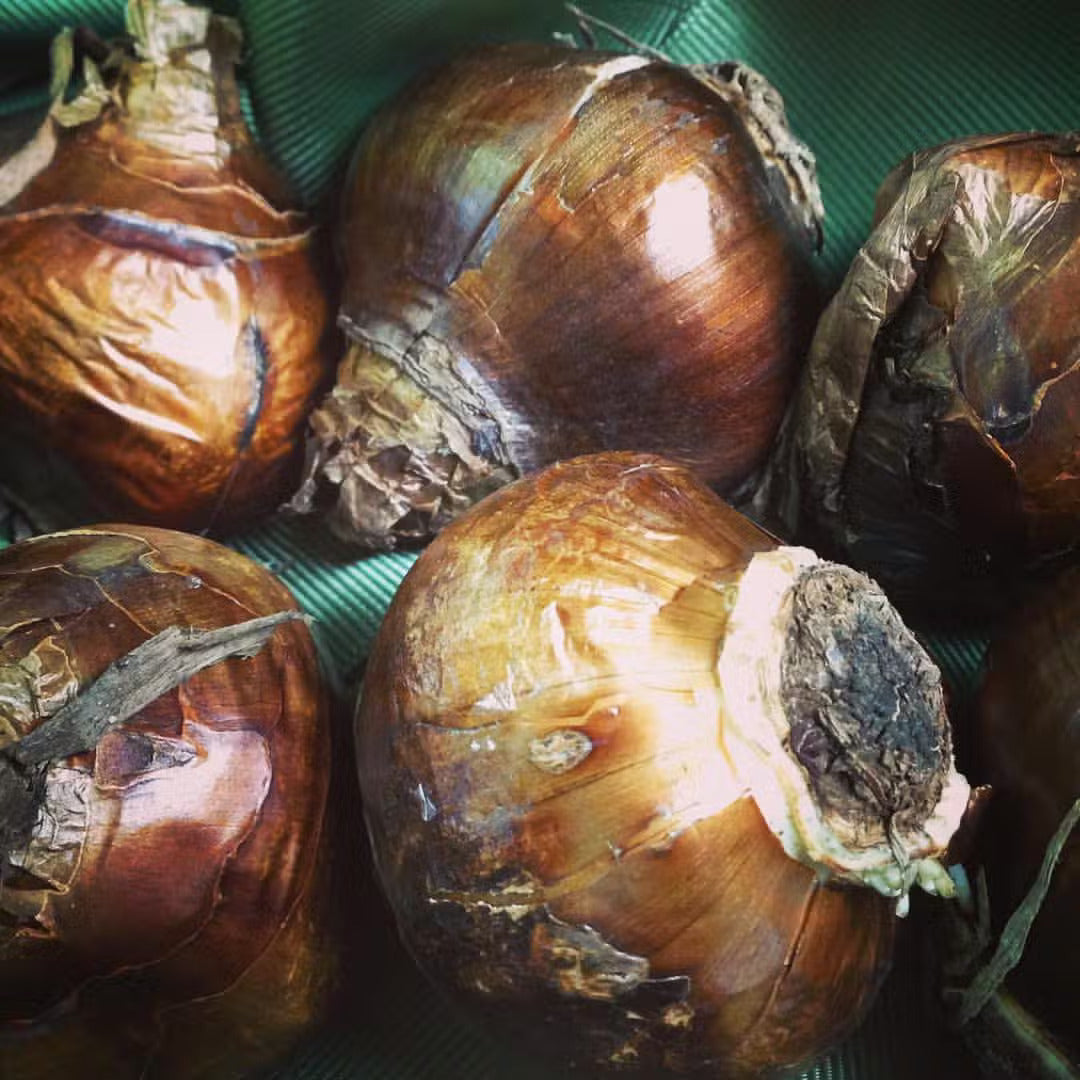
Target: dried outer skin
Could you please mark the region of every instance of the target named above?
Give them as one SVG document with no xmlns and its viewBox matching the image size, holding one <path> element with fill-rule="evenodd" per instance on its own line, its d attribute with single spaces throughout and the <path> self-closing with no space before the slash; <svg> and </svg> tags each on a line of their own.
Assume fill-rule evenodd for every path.
<svg viewBox="0 0 1080 1080">
<path fill-rule="evenodd" d="M 972 581 L 986 600 L 995 591 L 983 581 L 986 572 L 1005 575 L 1074 546 L 1080 538 L 1080 445 L 1074 437 L 1080 421 L 1080 140 L 1074 135 L 1012 134 L 955 141 L 917 154 L 892 173 L 880 190 L 875 227 L 819 323 L 798 393 L 756 504 L 756 515 L 779 531 L 849 559 L 892 588 L 934 598 Z"/>
<path fill-rule="evenodd" d="M 240 112 L 233 70 L 236 44 L 215 18 L 170 49 L 142 41 L 144 55 L 101 70 L 101 87 L 76 118 L 57 104 L 34 140 L 0 168 L 0 410 L 6 430 L 5 459 L 27 443 L 36 454 L 56 453 L 77 469 L 91 513 L 198 531 L 227 528 L 280 504 L 298 481 L 305 418 L 332 373 L 331 306 L 320 240 L 253 143 Z M 153 33 L 166 34 L 168 21 L 196 10 L 185 6 L 141 3 L 133 7 L 160 9 Z"/>
<path fill-rule="evenodd" d="M 998 931 L 1030 888 L 1051 838 L 1074 801 L 1080 797 L 1080 682 L 1076 659 L 1080 645 L 1080 572 L 1074 567 L 1017 613 L 991 645 L 987 672 L 975 715 L 973 746 L 982 778 L 994 787 L 979 854 L 987 869 L 991 915 Z M 1073 990 L 1080 965 L 1080 936 L 1076 916 L 1080 900 L 1080 838 L 1073 834 L 1065 847 L 1019 964 L 1005 986 L 1067 1049 L 1076 1071 L 1080 1075 L 1080 999 Z"/>
<path fill-rule="evenodd" d="M 48 1027 L 6 1032 L 0 1037 L 6 1060 L 21 1080 L 55 1080 L 82 1071 L 116 1080 L 233 1080 L 240 1068 L 247 1071 L 281 1059 L 320 1018 L 336 987 L 339 942 L 326 917 L 327 896 L 322 889 L 330 853 L 323 844 L 316 880 L 304 893 L 269 946 L 233 984 L 212 996 L 168 1007 L 160 1023 L 150 1025 L 140 1007 L 139 994 L 146 992 L 137 975 L 90 985 L 80 994 L 78 1007 L 48 1018 Z"/>
<path fill-rule="evenodd" d="M 150 1075 L 228 1076 L 281 1050 L 317 1014 L 326 987 L 317 966 L 324 951 L 312 878 L 325 806 L 329 753 L 325 708 L 311 635 L 304 624 L 288 623 L 255 658 L 225 661 L 200 673 L 103 737 L 94 751 L 50 765 L 43 810 L 31 842 L 3 853 L 7 867 L 0 897 L 0 1054 L 17 1076 L 53 1076 L 62 1061 L 92 1062 L 100 1075 L 139 1075 L 149 1057 L 155 1063 Z M 105 526 L 32 539 L 0 553 L 0 743 L 11 744 L 137 644 L 172 624 L 211 628 L 296 606 L 284 587 L 250 559 L 200 538 L 147 527 Z"/>
<path fill-rule="evenodd" d="M 785 854 L 733 767 L 722 740 L 726 697 L 716 675 L 718 653 L 742 573 L 753 555 L 774 549 L 776 541 L 724 505 L 684 469 L 641 454 L 606 454 L 553 466 L 499 491 L 446 529 L 421 556 L 401 587 L 372 650 L 356 720 L 361 787 L 378 871 L 407 945 L 430 976 L 520 1045 L 593 1070 L 620 1065 L 754 1077 L 813 1058 L 858 1023 L 888 966 L 895 924 L 890 902 L 868 889 L 829 884 Z"/>
<path fill-rule="evenodd" d="M 779 423 L 818 310 L 810 258 L 821 229 L 812 155 L 787 130 L 779 97 L 763 78 L 738 67 L 691 71 L 642 57 L 524 43 L 478 49 L 419 80 L 371 122 L 352 160 L 346 184 L 339 249 L 346 270 L 340 322 L 351 342 L 334 390 L 315 413 L 309 470 L 297 505 L 328 507 L 335 531 L 378 547 L 428 538 L 472 502 L 513 477 L 576 454 L 615 449 L 654 451 L 692 466 L 711 486 L 730 491 L 761 464 Z M 429 399 L 421 418 L 409 403 L 414 396 Z"/>
</svg>

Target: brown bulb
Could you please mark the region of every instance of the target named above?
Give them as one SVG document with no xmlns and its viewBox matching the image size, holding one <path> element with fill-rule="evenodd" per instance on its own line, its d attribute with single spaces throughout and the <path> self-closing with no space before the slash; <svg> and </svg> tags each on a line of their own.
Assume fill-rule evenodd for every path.
<svg viewBox="0 0 1080 1080">
<path fill-rule="evenodd" d="M 996 582 L 1020 582 L 1037 564 L 1072 549 L 1080 539 L 1080 269 L 1080 142 L 1075 135 L 1021 134 L 963 139 L 917 153 L 888 177 L 879 193 L 875 227 L 818 326 L 804 377 L 771 472 L 768 495 L 758 496 L 764 520 L 786 535 L 798 535 L 866 570 L 898 596 L 954 610 L 958 599 L 975 610 L 1005 609 Z"/>
<path fill-rule="evenodd" d="M 128 1080 L 144 1077 L 222 1080 L 268 1065 L 320 1016 L 333 969 L 316 861 L 326 802 L 330 752 L 325 701 L 311 636 L 287 590 L 263 568 L 235 552 L 198 537 L 146 527 L 103 526 L 27 539 L 0 552 L 0 1054 L 5 1075 L 47 1080 L 77 1073 Z M 288 619 L 237 657 L 234 651 L 178 683 L 171 671 L 203 635 L 283 613 Z M 130 714 L 130 702 L 166 676 L 170 687 Z M 177 645 L 147 666 L 145 650 L 178 631 Z M 73 732 L 81 741 L 40 751 L 40 738 L 70 739 Z M 105 730 L 91 733 L 81 725 L 116 713 Z"/>
<path fill-rule="evenodd" d="M 954 772 L 938 672 L 869 579 L 800 548 L 784 548 L 724 503 L 684 468 L 651 456 L 612 452 L 550 466 L 487 497 L 440 534 L 414 564 L 396 595 L 373 647 L 356 718 L 361 788 L 378 871 L 407 946 L 425 971 L 459 1003 L 525 1051 L 583 1068 L 711 1069 L 714 1075 L 756 1076 L 814 1058 L 851 1030 L 866 1011 L 889 965 L 896 907 L 914 884 L 949 892 L 949 879 L 936 860 L 966 803 L 966 783 Z"/>
<path fill-rule="evenodd" d="M 360 141 L 347 177 L 338 245 L 346 279 L 339 322 L 351 343 L 334 388 L 313 416 L 308 477 L 294 504 L 326 510 L 336 533 L 376 548 L 427 539 L 468 505 L 512 478 L 575 454 L 616 449 L 660 452 L 691 466 L 710 486 L 730 492 L 761 465 L 783 412 L 818 310 L 810 263 L 819 236 L 821 207 L 811 154 L 788 131 L 779 95 L 761 76 L 738 65 L 688 69 L 644 56 L 591 52 L 550 43 L 482 47 L 424 76 L 378 114 Z"/>
<path fill-rule="evenodd" d="M 991 643 L 985 679 L 974 712 L 972 751 L 979 779 L 991 786 L 991 797 L 979 831 L 978 863 L 986 873 L 993 932 L 999 936 L 1035 885 L 1050 844 L 1080 796 L 1080 672 L 1076 660 L 1080 644 L 1080 570 L 1073 567 L 1016 612 Z M 1030 1061 L 1080 1061 L 1080 1003 L 1074 989 L 1080 957 L 1080 933 L 1075 922 L 1080 898 L 1080 837 L 1074 832 L 1064 843 L 1015 968 L 1007 976 L 989 1016 L 998 1019 L 1025 1016 L 1023 1023 L 1000 1024 L 996 1034 L 1011 1055 L 1030 1054 L 1032 1037 L 1040 1050 Z M 1047 1070 L 1044 1075 L 1065 1075 L 1060 1064 L 1057 1071 Z M 1033 1068 L 1024 1075 L 1044 1076 Z"/>
<path fill-rule="evenodd" d="M 281 504 L 299 480 L 305 419 L 332 371 L 330 298 L 316 234 L 256 145 L 243 119 L 234 69 L 241 45 L 236 22 L 184 3 L 138 0 L 128 6 L 130 44 L 113 47 L 89 37 L 62 35 L 55 46 L 57 99 L 37 134 L 0 167 L 0 408 L 5 432 L 0 448 L 0 478 L 32 503 L 51 494 L 47 527 L 109 517 L 199 531 L 234 527 Z M 65 100 L 72 67 L 79 58 L 90 74 L 78 97 Z"/>
</svg>

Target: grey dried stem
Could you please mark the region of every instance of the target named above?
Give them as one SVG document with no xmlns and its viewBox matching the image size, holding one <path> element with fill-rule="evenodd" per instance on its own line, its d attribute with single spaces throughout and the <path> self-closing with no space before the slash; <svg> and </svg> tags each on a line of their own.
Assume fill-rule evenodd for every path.
<svg viewBox="0 0 1080 1080">
<path fill-rule="evenodd" d="M 177 625 L 166 628 L 112 663 L 92 684 L 21 738 L 0 750 L 0 871 L 8 854 L 24 844 L 35 824 L 48 763 L 93 749 L 106 732 L 127 720 L 154 701 L 208 667 L 231 657 L 251 657 L 260 651 L 281 623 L 308 618 L 298 611 L 285 611 L 206 631 Z"/>
<path fill-rule="evenodd" d="M 971 1022 L 984 1008 L 1022 958 L 1025 946 L 1036 918 L 1049 890 L 1053 875 L 1066 843 L 1080 820 L 1080 798 L 1072 804 L 1048 845 L 1039 872 L 1027 895 L 1010 917 L 1003 930 L 994 952 L 989 961 L 978 972 L 962 995 L 957 1012 L 957 1022 L 961 1025 Z"/>
</svg>

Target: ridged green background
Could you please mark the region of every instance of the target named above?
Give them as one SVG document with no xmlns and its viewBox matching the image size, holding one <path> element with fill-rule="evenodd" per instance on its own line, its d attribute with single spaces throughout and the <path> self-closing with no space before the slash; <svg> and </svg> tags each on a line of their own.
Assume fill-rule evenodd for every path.
<svg viewBox="0 0 1080 1080">
<path fill-rule="evenodd" d="M 792 127 L 816 151 L 827 214 L 823 272 L 834 286 L 867 232 L 876 187 L 888 168 L 914 149 L 955 136 L 1013 129 L 1065 130 L 1080 127 L 1080 4 L 1066 0 L 906 0 L 595 0 L 588 9 L 683 62 L 738 58 L 763 71 L 785 96 Z M 242 0 L 215 6 L 241 16 L 248 42 L 245 75 L 260 136 L 315 211 L 333 214 L 336 178 L 368 114 L 418 69 L 475 40 L 571 32 L 573 23 L 556 0 Z M 344 1018 L 313 1038 L 273 1075 L 285 1078 L 457 1078 L 536 1077 L 528 1066 L 464 1027 L 416 975 L 382 921 L 374 924 L 370 969 L 355 975 L 356 1000 Z M 404 554 L 363 559 L 331 541 L 314 522 L 264 525 L 230 541 L 280 574 L 316 618 L 320 644 L 340 689 L 351 689 L 383 612 L 412 559 Z M 900 949 L 897 974 L 864 1030 L 807 1075 L 851 1080 L 961 1075 L 965 1065 L 942 1044 L 915 988 L 913 947 Z M 43 100 L 49 37 L 64 24 L 87 23 L 105 35 L 122 27 L 123 0 L 0 0 L 0 112 Z M 946 633 L 927 627 L 926 640 L 962 699 L 975 684 L 984 638 L 980 628 Z"/>
</svg>

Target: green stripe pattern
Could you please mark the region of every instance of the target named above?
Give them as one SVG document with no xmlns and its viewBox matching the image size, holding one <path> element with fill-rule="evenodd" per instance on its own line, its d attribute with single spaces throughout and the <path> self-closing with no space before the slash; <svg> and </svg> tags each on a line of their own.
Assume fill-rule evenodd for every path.
<svg viewBox="0 0 1080 1080">
<path fill-rule="evenodd" d="M 594 0 L 587 9 L 686 63 L 739 58 L 764 73 L 784 94 L 793 128 L 817 153 L 827 214 L 823 274 L 835 287 L 869 228 L 875 190 L 889 167 L 917 148 L 960 135 L 1012 129 L 1066 130 L 1080 125 L 1080 4 L 1045 0 L 1018 4 L 1002 0 L 864 0 L 847 4 L 830 0 Z M 240 16 L 247 38 L 245 77 L 260 135 L 308 204 L 332 215 L 343 165 L 368 116 L 413 73 L 474 41 L 574 32 L 574 23 L 558 0 L 239 0 L 214 6 Z M 542 1080 L 543 1075 L 460 1024 L 448 1005 L 428 988 L 382 926 L 374 969 L 352 1015 L 313 1038 L 272 1074 L 281 1078 L 445 1078 Z M 380 619 L 415 556 L 395 554 L 361 557 L 334 541 L 316 520 L 288 520 L 267 524 L 231 538 L 230 543 L 277 572 L 313 616 L 323 658 L 339 692 L 353 695 Z M 966 1062 L 928 1026 L 910 948 L 901 945 L 897 970 L 867 1024 L 850 1042 L 806 1074 L 816 1080 L 889 1080 L 929 1075 L 966 1076 Z M 61 26 L 84 23 L 107 35 L 121 27 L 124 0 L 0 0 L 0 114 L 43 101 L 49 39 Z M 982 633 L 935 632 L 931 627 L 923 636 L 957 695 L 967 699 L 977 684 L 986 642 Z M 363 830 L 356 812 L 357 843 Z"/>
</svg>

